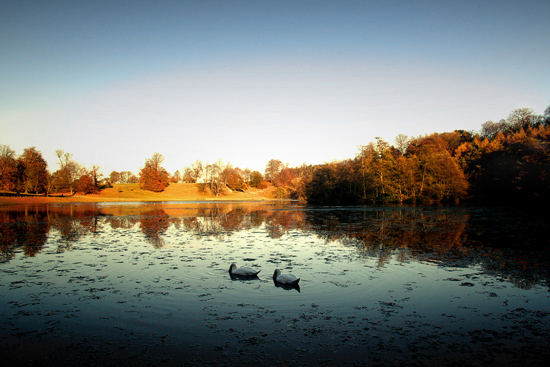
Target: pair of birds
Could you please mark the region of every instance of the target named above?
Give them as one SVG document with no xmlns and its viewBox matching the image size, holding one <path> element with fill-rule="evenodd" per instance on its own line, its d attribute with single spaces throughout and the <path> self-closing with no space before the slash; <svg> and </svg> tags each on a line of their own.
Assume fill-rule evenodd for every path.
<svg viewBox="0 0 550 367">
<path fill-rule="evenodd" d="M 232 263 L 229 269 L 229 273 L 231 277 L 252 278 L 256 277 L 260 271 L 249 267 L 245 267 L 237 268 L 236 264 Z M 292 274 L 281 274 L 280 269 L 276 269 L 273 275 L 273 279 L 276 284 L 294 286 L 298 285 L 300 278 L 298 278 Z"/>
</svg>

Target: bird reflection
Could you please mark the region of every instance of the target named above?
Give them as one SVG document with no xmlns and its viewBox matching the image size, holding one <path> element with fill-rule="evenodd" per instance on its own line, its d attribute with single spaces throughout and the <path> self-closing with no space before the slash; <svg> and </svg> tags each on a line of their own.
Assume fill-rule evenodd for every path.
<svg viewBox="0 0 550 367">
<path fill-rule="evenodd" d="M 298 278 L 292 274 L 281 274 L 280 269 L 276 269 L 273 275 L 273 279 L 275 286 L 280 287 L 287 290 L 296 289 L 300 293 L 300 288 L 299 284 L 300 278 Z"/>
<path fill-rule="evenodd" d="M 286 290 L 290 290 L 294 289 L 301 293 L 300 286 L 299 284 L 281 284 L 274 280 L 274 283 L 276 287 L 282 288 Z"/>
</svg>

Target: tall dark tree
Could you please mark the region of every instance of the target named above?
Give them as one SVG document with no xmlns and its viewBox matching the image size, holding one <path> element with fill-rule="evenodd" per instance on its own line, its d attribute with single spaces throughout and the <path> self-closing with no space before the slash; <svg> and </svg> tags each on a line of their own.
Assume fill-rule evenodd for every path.
<svg viewBox="0 0 550 367">
<path fill-rule="evenodd" d="M 103 175 L 100 171 L 100 167 L 96 165 L 93 165 L 91 170 L 88 172 L 88 176 L 89 174 L 93 181 L 94 190 L 95 189 L 99 189 L 100 187 L 100 183 L 102 179 Z"/>
</svg>

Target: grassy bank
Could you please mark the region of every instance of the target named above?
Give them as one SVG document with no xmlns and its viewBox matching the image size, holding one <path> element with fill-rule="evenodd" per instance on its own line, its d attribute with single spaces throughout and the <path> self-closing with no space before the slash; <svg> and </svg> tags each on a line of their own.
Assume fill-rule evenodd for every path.
<svg viewBox="0 0 550 367">
<path fill-rule="evenodd" d="M 251 188 L 245 192 L 230 192 L 217 196 L 213 195 L 208 189 L 206 193 L 200 192 L 198 184 L 177 183 L 168 185 L 165 191 L 158 193 L 139 189 L 139 184 L 116 184 L 111 188 L 105 189 L 96 194 L 90 194 L 86 195 L 76 194 L 72 196 L 57 197 L 45 197 L 41 196 L 29 197 L 14 197 L 4 196 L 0 197 L 0 205 L 35 203 L 72 203 L 95 202 L 121 202 L 144 201 L 250 201 L 269 200 L 273 198 L 274 187 L 269 187 L 263 190 Z"/>
</svg>

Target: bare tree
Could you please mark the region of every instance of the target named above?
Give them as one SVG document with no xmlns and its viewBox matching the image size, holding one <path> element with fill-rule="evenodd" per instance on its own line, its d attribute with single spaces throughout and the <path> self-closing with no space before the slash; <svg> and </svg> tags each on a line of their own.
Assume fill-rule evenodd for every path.
<svg viewBox="0 0 550 367">
<path fill-rule="evenodd" d="M 71 153 L 65 152 L 62 150 L 56 150 L 56 154 L 59 160 L 60 169 L 53 174 L 54 186 L 59 190 L 69 190 L 72 196 L 76 187 L 76 182 L 81 175 L 85 172 L 85 169 L 79 164 L 73 160 L 73 156 Z"/>
<path fill-rule="evenodd" d="M 277 179 L 277 176 L 282 169 L 284 168 L 284 164 L 280 160 L 276 159 L 271 159 L 267 164 L 265 168 L 265 178 L 266 180 L 270 180 L 272 181 Z"/>
<path fill-rule="evenodd" d="M 121 175 L 120 173 L 116 171 L 112 171 L 110 175 L 109 174 L 109 178 L 111 182 L 112 183 L 120 183 L 121 179 Z"/>
<path fill-rule="evenodd" d="M 174 183 L 179 183 L 181 180 L 181 174 L 179 170 L 176 170 L 173 175 L 172 174 L 171 181 Z"/>
<path fill-rule="evenodd" d="M 533 109 L 529 108 L 520 108 L 511 112 L 507 119 L 507 122 L 513 130 L 526 129 L 534 124 L 537 119 L 537 117 Z"/>
<path fill-rule="evenodd" d="M 216 196 L 220 194 L 224 185 L 223 180 L 223 176 L 222 174 L 224 165 L 223 161 L 219 160 L 212 164 L 207 164 L 205 170 L 207 179 L 209 177 L 209 181 L 207 180 L 209 184 L 211 192 Z"/>
<path fill-rule="evenodd" d="M 192 164 L 191 169 L 192 173 L 192 177 L 194 180 L 194 182 L 198 182 L 200 178 L 204 175 L 205 168 L 203 164 L 200 160 L 197 160 Z"/>
<path fill-rule="evenodd" d="M 395 137 L 395 147 L 401 154 L 402 157 L 405 153 L 409 144 L 409 140 L 408 136 L 403 134 L 400 134 Z"/>
<path fill-rule="evenodd" d="M 187 167 L 183 169 L 182 179 L 181 177 L 182 182 L 187 183 L 195 183 L 196 181 L 194 174 L 194 173 L 191 167 Z"/>
<path fill-rule="evenodd" d="M 96 165 L 93 165 L 91 170 L 89 171 L 89 175 L 90 175 L 93 181 L 93 185 L 95 188 L 99 188 L 99 183 L 101 180 L 103 176 L 103 174 L 99 171 L 100 169 L 100 167 Z"/>
</svg>

